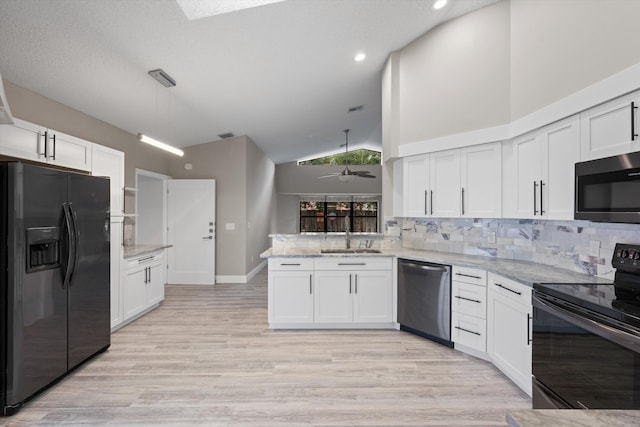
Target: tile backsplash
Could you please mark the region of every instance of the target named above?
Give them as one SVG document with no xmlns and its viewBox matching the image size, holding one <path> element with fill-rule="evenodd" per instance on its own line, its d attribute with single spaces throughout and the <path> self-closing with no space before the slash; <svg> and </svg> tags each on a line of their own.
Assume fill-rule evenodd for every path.
<svg viewBox="0 0 640 427">
<path fill-rule="evenodd" d="M 413 218 L 396 218 L 386 221 L 386 234 L 400 236 L 403 248 L 422 249 L 529 261 L 613 279 L 611 260 L 615 244 L 619 242 L 640 244 L 640 224 L 623 224 L 595 223 L 588 221 L 573 221 L 513 219 Z"/>
</svg>

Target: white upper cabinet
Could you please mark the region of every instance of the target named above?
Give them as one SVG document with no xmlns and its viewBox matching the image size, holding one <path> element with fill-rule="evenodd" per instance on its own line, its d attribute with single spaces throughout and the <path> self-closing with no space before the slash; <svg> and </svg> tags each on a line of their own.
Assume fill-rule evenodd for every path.
<svg viewBox="0 0 640 427">
<path fill-rule="evenodd" d="M 92 145 L 92 174 L 95 176 L 108 176 L 110 179 L 110 194 L 111 200 L 110 211 L 111 217 L 119 217 L 123 216 L 124 202 L 124 195 L 123 190 L 124 186 L 125 166 L 125 155 L 123 152 L 96 144 Z"/>
<path fill-rule="evenodd" d="M 503 213 L 505 217 L 553 219 L 573 219 L 574 177 L 574 165 L 580 158 L 580 137 L 578 116 L 572 117 L 510 141 L 504 145 L 503 156 L 504 177 L 503 182 Z"/>
<path fill-rule="evenodd" d="M 455 149 L 436 152 L 430 154 L 430 170 L 429 215 L 436 217 L 459 217 L 461 214 L 461 203 L 462 191 L 460 185 L 460 150 Z"/>
<path fill-rule="evenodd" d="M 501 194 L 502 183 L 501 168 L 501 142 L 468 147 L 460 150 L 461 169 L 461 212 L 463 217 L 480 218 L 501 218 Z"/>
<path fill-rule="evenodd" d="M 18 119 L 14 119 L 15 124 L 0 126 L 0 153 L 7 156 L 21 158 L 28 160 L 46 162 L 44 148 L 44 135 L 46 128 Z"/>
<path fill-rule="evenodd" d="M 640 132 L 638 108 L 640 104 L 640 90 L 630 94 L 617 98 L 585 111 L 580 115 L 581 127 L 581 160 L 585 161 L 640 150 Z"/>
<path fill-rule="evenodd" d="M 501 143 L 489 143 L 465 148 L 440 151 L 424 155 L 405 158 L 403 165 L 403 189 L 404 217 L 446 217 L 450 218 L 463 217 L 486 218 L 501 216 Z"/>
<path fill-rule="evenodd" d="M 50 129 L 45 132 L 46 140 L 47 163 L 59 166 L 87 171 L 91 170 L 92 143 L 82 139 L 56 131 Z"/>
<path fill-rule="evenodd" d="M 0 126 L 0 154 L 12 157 L 52 164 L 58 166 L 87 171 L 91 171 L 91 157 L 92 143 L 81 139 L 18 119 L 14 119 L 15 125 Z"/>
<path fill-rule="evenodd" d="M 429 182 L 429 155 L 422 155 L 409 157 L 404 159 L 403 170 L 403 211 L 405 217 L 423 217 L 428 216 Z"/>
</svg>

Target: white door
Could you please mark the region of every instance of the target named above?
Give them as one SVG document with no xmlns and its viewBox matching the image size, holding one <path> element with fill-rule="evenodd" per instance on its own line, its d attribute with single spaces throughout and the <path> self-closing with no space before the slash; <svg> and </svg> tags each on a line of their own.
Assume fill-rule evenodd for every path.
<svg viewBox="0 0 640 427">
<path fill-rule="evenodd" d="M 168 250 L 168 284 L 194 284 L 213 285 L 215 281 L 215 180 L 197 180 L 167 180 L 168 188 L 168 244 L 172 245 Z"/>
</svg>

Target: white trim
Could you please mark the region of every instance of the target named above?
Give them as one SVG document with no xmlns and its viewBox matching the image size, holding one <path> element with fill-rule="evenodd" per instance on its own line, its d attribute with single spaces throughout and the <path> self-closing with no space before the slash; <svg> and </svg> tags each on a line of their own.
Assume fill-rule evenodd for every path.
<svg viewBox="0 0 640 427">
<path fill-rule="evenodd" d="M 246 283 L 252 279 L 256 275 L 267 265 L 267 260 L 265 259 L 251 271 L 246 275 L 216 275 L 216 283 Z"/>
<path fill-rule="evenodd" d="M 269 329 L 313 329 L 317 330 L 334 329 L 350 329 L 354 330 L 377 329 L 397 329 L 396 324 L 392 322 L 372 323 L 358 323 L 354 322 L 348 323 L 281 323 L 278 322 L 274 323 L 269 323 Z"/>
<path fill-rule="evenodd" d="M 640 63 L 621 71 L 523 117 L 513 120 L 507 124 L 420 141 L 398 145 L 398 157 L 404 157 L 429 153 L 443 150 L 501 141 L 517 137 L 539 128 L 594 107 L 610 100 L 634 91 L 639 88 L 640 76 Z"/>
</svg>

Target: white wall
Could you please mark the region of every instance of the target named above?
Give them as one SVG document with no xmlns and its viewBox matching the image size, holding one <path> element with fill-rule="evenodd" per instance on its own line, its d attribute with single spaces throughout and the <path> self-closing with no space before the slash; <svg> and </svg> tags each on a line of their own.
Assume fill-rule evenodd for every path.
<svg viewBox="0 0 640 427">
<path fill-rule="evenodd" d="M 509 2 L 500 2 L 441 25 L 399 51 L 398 77 L 399 81 L 397 120 L 399 131 L 397 145 L 426 140 L 441 136 L 503 124 L 509 121 L 509 89 L 510 45 Z M 393 116 L 396 101 L 392 95 L 386 95 L 387 102 L 392 102 L 391 106 L 383 107 L 383 111 Z M 383 134 L 394 136 L 394 130 L 384 128 Z M 383 82 L 388 86 L 388 77 L 383 77 Z M 385 71 L 393 71 L 393 67 L 388 67 Z"/>
<path fill-rule="evenodd" d="M 624 0 L 511 0 L 511 119 L 517 119 L 640 62 L 640 50 L 638 46 L 638 23 L 640 16 L 640 1 Z"/>
</svg>

